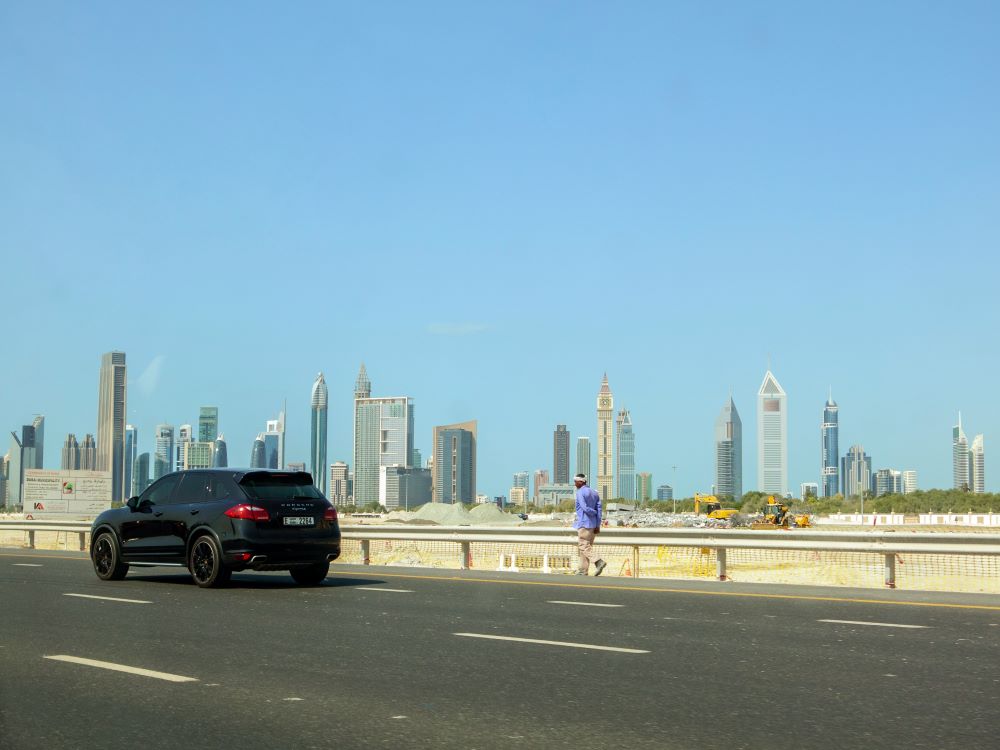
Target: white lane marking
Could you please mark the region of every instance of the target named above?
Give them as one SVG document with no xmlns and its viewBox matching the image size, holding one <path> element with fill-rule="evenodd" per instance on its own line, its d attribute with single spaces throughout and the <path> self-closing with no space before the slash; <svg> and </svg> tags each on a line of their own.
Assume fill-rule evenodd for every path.
<svg viewBox="0 0 1000 750">
<path fill-rule="evenodd" d="M 639 654 L 650 653 L 649 651 L 645 650 L 577 643 L 504 636 L 487 634 L 465 633 L 454 633 L 455 636 L 485 639 L 567 647 L 594 650 Z"/>
<path fill-rule="evenodd" d="M 92 595 L 73 593 L 63 593 L 64 596 L 98 600 L 113 601 L 126 603 L 147 604 L 154 603 L 151 601 L 130 599 Z"/>
<path fill-rule="evenodd" d="M 413 593 L 413 590 L 397 589 L 393 588 L 377 587 L 367 587 L 363 588 L 360 588 L 357 590 L 365 592 L 370 591 L 375 591 L 395 593 Z"/>
<path fill-rule="evenodd" d="M 178 675 L 113 663 L 65 655 L 47 655 L 42 658 L 53 660 L 133 674 L 173 682 L 196 682 L 197 678 Z"/>
<path fill-rule="evenodd" d="M 623 607 L 625 605 L 617 604 L 595 603 L 590 602 L 572 601 L 550 600 L 547 603 L 563 605 L 591 606 L 592 607 L 619 608 Z"/>
<path fill-rule="evenodd" d="M 11 565 L 18 567 L 43 567 L 43 565 L 41 564 L 32 564 L 20 563 L 16 563 Z"/>
<path fill-rule="evenodd" d="M 831 619 L 821 619 L 817 622 L 840 624 L 871 626 L 900 628 L 909 629 L 926 629 L 931 626 L 903 624 L 886 623 L 863 621 L 855 621 Z"/>
</svg>

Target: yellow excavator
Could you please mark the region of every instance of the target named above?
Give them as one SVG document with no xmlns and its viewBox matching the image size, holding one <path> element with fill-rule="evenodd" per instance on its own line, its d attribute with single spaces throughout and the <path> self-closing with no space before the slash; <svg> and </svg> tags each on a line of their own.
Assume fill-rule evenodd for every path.
<svg viewBox="0 0 1000 750">
<path fill-rule="evenodd" d="M 738 513 L 738 509 L 732 508 L 722 508 L 721 503 L 715 495 L 702 495 L 695 493 L 695 514 L 704 514 L 709 518 L 723 520 L 729 519 Z"/>
<path fill-rule="evenodd" d="M 751 529 L 800 528 L 810 527 L 811 523 L 808 514 L 793 514 L 789 512 L 789 506 L 777 500 L 773 496 L 769 496 L 767 504 L 763 509 L 763 518 L 754 521 L 751 525 Z"/>
</svg>

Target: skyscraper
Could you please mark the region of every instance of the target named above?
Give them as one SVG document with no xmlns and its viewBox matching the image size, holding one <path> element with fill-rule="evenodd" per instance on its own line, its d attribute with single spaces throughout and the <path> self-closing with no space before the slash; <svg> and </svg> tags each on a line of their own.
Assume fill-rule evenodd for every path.
<svg viewBox="0 0 1000 750">
<path fill-rule="evenodd" d="M 12 431 L 8 465 L 7 505 L 11 507 L 21 506 L 23 501 L 23 487 L 25 470 L 34 468 L 35 456 L 35 442 L 34 427 L 30 425 L 24 425 L 21 429 L 21 434 Z"/>
<path fill-rule="evenodd" d="M 758 394 L 757 415 L 758 459 L 757 463 L 758 489 L 763 492 L 783 497 L 788 494 L 787 463 L 787 396 L 770 370 L 767 370 Z"/>
<path fill-rule="evenodd" d="M 979 433 L 974 439 L 969 454 L 969 486 L 971 491 L 976 494 L 985 494 L 985 468 L 984 435 Z"/>
<path fill-rule="evenodd" d="M 615 497 L 627 500 L 632 500 L 636 499 L 635 474 L 635 442 L 630 412 L 623 407 L 616 418 L 616 442 L 617 458 L 615 466 Z"/>
<path fill-rule="evenodd" d="M 512 487 L 515 488 L 520 488 L 524 490 L 524 495 L 525 501 L 530 495 L 530 476 L 529 472 L 517 472 L 513 474 Z"/>
<path fill-rule="evenodd" d="M 561 424 L 556 427 L 553 436 L 553 474 L 555 483 L 560 484 L 568 484 L 570 473 L 570 434 L 565 425 Z"/>
<path fill-rule="evenodd" d="M 662 485 L 657 488 L 656 499 L 660 501 L 669 500 L 673 500 L 673 488 L 669 485 Z"/>
<path fill-rule="evenodd" d="M 124 464 L 125 452 L 124 437 L 127 401 L 126 387 L 127 383 L 126 356 L 124 352 L 114 351 L 103 354 L 100 375 L 97 438 L 97 471 L 110 471 L 112 482 L 112 502 L 124 502 Z"/>
<path fill-rule="evenodd" d="M 183 424 L 178 427 L 177 434 L 174 444 L 174 460 L 173 471 L 179 471 L 184 469 L 187 461 L 186 454 L 188 447 L 193 440 L 193 429 L 191 424 Z"/>
<path fill-rule="evenodd" d="M 139 495 L 150 485 L 150 454 L 146 452 L 139 455 L 136 459 L 133 470 L 134 484 L 133 495 Z"/>
<path fill-rule="evenodd" d="M 916 470 L 905 470 L 902 472 L 903 492 L 905 495 L 917 491 L 918 487 Z"/>
<path fill-rule="evenodd" d="M 476 491 L 476 421 L 434 428 L 435 459 L 433 473 L 433 499 L 438 502 L 451 503 L 471 503 L 475 501 Z"/>
<path fill-rule="evenodd" d="M 260 432 L 253 442 L 250 459 L 250 468 L 258 469 L 267 468 L 266 463 L 266 458 L 264 438 L 264 434 Z"/>
<path fill-rule="evenodd" d="M 969 452 L 967 438 L 962 428 L 961 413 L 959 413 L 958 424 L 953 427 L 953 487 L 956 489 L 969 490 Z"/>
<path fill-rule="evenodd" d="M 134 466 L 137 454 L 137 430 L 133 425 L 127 424 L 125 430 L 124 484 L 124 494 L 126 499 L 137 494 L 134 489 L 133 478 Z"/>
<path fill-rule="evenodd" d="M 731 396 L 723 407 L 715 423 L 715 442 L 716 494 L 731 497 L 734 502 L 738 503 L 742 496 L 742 422 Z"/>
<path fill-rule="evenodd" d="M 534 474 L 534 485 L 535 483 L 533 498 L 537 502 L 539 498 L 539 491 L 541 487 L 550 483 L 549 471 L 545 469 L 537 469 Z"/>
<path fill-rule="evenodd" d="M 892 494 L 903 494 L 903 481 L 902 472 L 892 469 L 883 469 L 876 471 L 874 479 L 875 489 L 874 493 L 876 497 Z"/>
<path fill-rule="evenodd" d="M 578 437 L 577 442 L 576 467 L 576 474 L 582 473 L 588 478 L 588 482 L 592 479 L 591 468 L 591 443 L 589 437 Z"/>
<path fill-rule="evenodd" d="M 345 462 L 337 461 L 330 466 L 330 481 L 328 499 L 336 505 L 340 506 L 347 505 L 350 497 L 349 484 L 349 467 Z"/>
<path fill-rule="evenodd" d="M 265 467 L 275 469 L 286 469 L 286 464 L 284 456 L 285 434 L 285 412 L 283 408 L 277 419 L 266 421 L 264 434 L 265 454 Z"/>
<path fill-rule="evenodd" d="M 44 415 L 36 415 L 33 420 L 32 425 L 35 435 L 35 448 L 34 461 L 32 466 L 26 468 L 44 469 L 44 429 L 45 419 Z"/>
<path fill-rule="evenodd" d="M 219 433 L 219 412 L 218 407 L 212 406 L 201 406 L 199 412 L 198 435 L 198 442 L 208 443 L 214 441 L 217 437 Z"/>
<path fill-rule="evenodd" d="M 79 470 L 92 471 L 97 470 L 97 445 L 94 436 L 90 433 L 86 434 L 80 450 L 80 459 Z"/>
<path fill-rule="evenodd" d="M 840 493 L 839 458 L 839 410 L 837 404 L 832 400 L 832 390 L 824 408 L 821 427 L 821 480 L 823 497 L 831 497 Z"/>
<path fill-rule="evenodd" d="M 647 502 L 651 500 L 653 495 L 653 483 L 652 474 L 648 472 L 641 472 L 636 475 L 636 499 L 641 502 Z"/>
<path fill-rule="evenodd" d="M 327 465 L 328 411 L 328 389 L 321 371 L 312 387 L 311 400 L 311 428 L 310 471 L 319 490 L 325 495 L 327 490 L 327 478 L 326 469 Z"/>
<path fill-rule="evenodd" d="M 384 466 L 397 466 L 408 468 L 412 466 L 414 411 L 412 400 L 407 397 L 372 398 L 370 382 L 363 363 L 355 385 L 354 444 L 354 467 L 353 490 L 354 504 L 359 507 L 379 501 L 379 467 Z"/>
<path fill-rule="evenodd" d="M 446 432 L 463 431 L 470 433 L 468 452 L 454 459 L 464 461 L 468 458 L 472 473 L 470 481 L 472 489 L 471 499 L 459 501 L 470 503 L 474 501 L 475 495 L 477 460 L 478 423 L 475 419 L 464 422 L 433 427 L 432 436 L 434 462 L 431 468 L 433 502 L 454 502 L 445 498 L 453 495 L 442 494 L 442 490 L 447 488 L 455 477 L 449 478 L 449 472 L 453 473 L 456 469 L 452 458 L 446 457 L 449 463 L 441 464 L 441 452 L 439 444 L 441 440 L 441 435 Z M 461 447 L 464 438 L 460 438 L 457 447 Z M 462 469 L 467 465 L 463 462 Z"/>
<path fill-rule="evenodd" d="M 206 469 L 212 467 L 212 455 L 214 448 L 214 441 L 205 442 L 197 441 L 192 441 L 187 444 L 184 460 L 185 459 L 184 469 Z"/>
<path fill-rule="evenodd" d="M 863 493 L 872 491 L 873 487 L 871 457 L 864 452 L 863 445 L 853 445 L 842 459 L 842 474 L 844 486 L 844 493 L 846 497 L 862 497 Z"/>
<path fill-rule="evenodd" d="M 70 433 L 67 436 L 62 448 L 61 463 L 61 469 L 66 470 L 80 470 L 80 463 L 81 453 L 79 444 L 74 434 Z"/>
<path fill-rule="evenodd" d="M 614 463 L 613 465 L 614 439 L 612 423 L 614 412 L 614 400 L 605 372 L 597 399 L 598 439 L 598 448 L 597 485 L 593 485 L 602 499 L 606 501 L 612 497 Z"/>
<path fill-rule="evenodd" d="M 217 438 L 214 442 L 214 447 L 212 461 L 213 468 L 228 468 L 228 454 L 227 445 L 223 434 L 219 434 Z"/>
<path fill-rule="evenodd" d="M 175 434 L 173 426 L 168 424 L 158 424 L 155 430 L 155 443 L 153 463 L 153 481 L 173 471 L 174 441 Z M 83 463 L 81 457 L 81 469 Z"/>
</svg>

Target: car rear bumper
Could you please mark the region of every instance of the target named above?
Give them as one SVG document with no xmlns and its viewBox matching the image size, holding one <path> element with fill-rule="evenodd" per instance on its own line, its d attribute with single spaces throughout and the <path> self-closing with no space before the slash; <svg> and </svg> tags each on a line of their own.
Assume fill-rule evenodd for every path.
<svg viewBox="0 0 1000 750">
<path fill-rule="evenodd" d="M 227 545 L 223 555 L 227 566 L 234 570 L 280 570 L 292 567 L 333 561 L 339 557 L 341 552 L 340 539 L 327 539 L 303 540 L 293 544 L 278 542 L 266 542 L 241 540 Z"/>
</svg>

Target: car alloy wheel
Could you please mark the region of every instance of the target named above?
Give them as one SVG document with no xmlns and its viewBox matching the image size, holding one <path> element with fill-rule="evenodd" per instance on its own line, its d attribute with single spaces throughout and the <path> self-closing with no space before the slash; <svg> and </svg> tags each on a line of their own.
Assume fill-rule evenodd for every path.
<svg viewBox="0 0 1000 750">
<path fill-rule="evenodd" d="M 197 585 L 201 587 L 211 587 L 223 585 L 230 578 L 230 570 L 224 565 L 218 543 L 210 535 L 205 535 L 198 538 L 192 546 L 189 558 L 189 569 Z"/>
<path fill-rule="evenodd" d="M 117 542 L 113 534 L 107 531 L 100 534 L 95 541 L 92 550 L 92 560 L 96 575 L 103 580 L 120 580 L 124 578 L 128 570 L 128 565 L 121 561 Z"/>
</svg>

